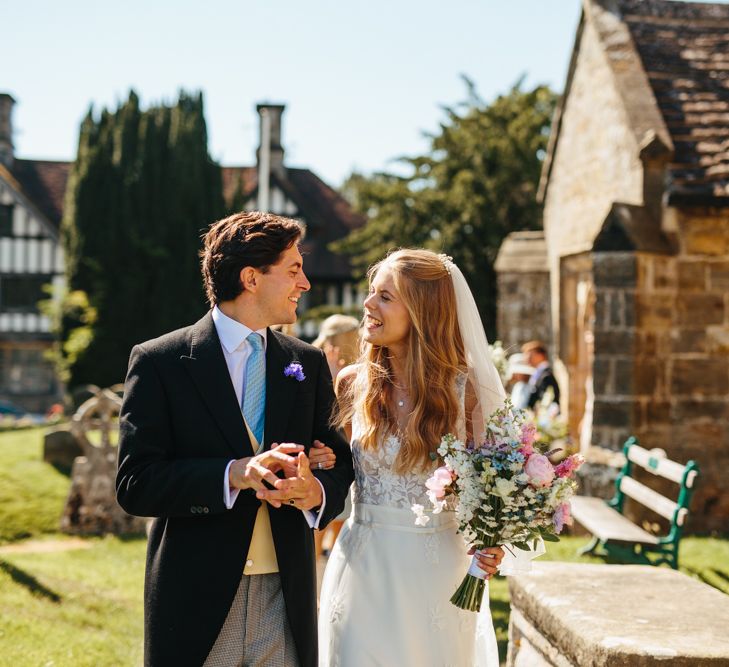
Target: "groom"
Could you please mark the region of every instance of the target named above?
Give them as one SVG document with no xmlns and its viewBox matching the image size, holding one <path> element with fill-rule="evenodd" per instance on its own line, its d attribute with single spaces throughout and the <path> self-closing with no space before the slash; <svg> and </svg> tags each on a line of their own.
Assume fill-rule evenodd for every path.
<svg viewBox="0 0 729 667">
<path fill-rule="evenodd" d="M 322 528 L 341 511 L 353 474 L 350 447 L 328 424 L 334 398 L 326 357 L 315 348 L 270 329 L 270 325 L 296 322 L 297 299 L 310 288 L 298 247 L 302 231 L 296 221 L 264 213 L 246 211 L 213 224 L 205 236 L 202 263 L 206 291 L 212 310 L 196 324 L 133 347 L 130 359 L 121 418 L 117 495 L 120 505 L 132 515 L 155 517 L 149 537 L 145 586 L 145 665 L 154 667 L 260 665 L 315 667 L 317 662 L 316 577 L 312 527 Z M 310 471 L 306 453 L 316 440 L 334 448 L 338 460 L 334 469 Z"/>
</svg>

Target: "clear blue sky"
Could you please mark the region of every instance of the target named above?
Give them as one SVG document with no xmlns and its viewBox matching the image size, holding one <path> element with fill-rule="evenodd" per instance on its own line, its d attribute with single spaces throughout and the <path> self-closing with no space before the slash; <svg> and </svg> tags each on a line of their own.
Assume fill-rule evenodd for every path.
<svg viewBox="0 0 729 667">
<path fill-rule="evenodd" d="M 466 97 L 460 73 L 473 78 L 482 97 L 488 100 L 507 89 L 524 74 L 526 87 L 545 82 L 561 93 L 580 10 L 580 0 L 239 0 L 211 0 L 207 3 L 184 0 L 128 0 L 120 4 L 85 0 L 2 0 L 4 68 L 0 80 L 0 92 L 10 92 L 17 100 L 14 115 L 16 156 L 29 158 L 74 159 L 79 122 L 89 107 L 113 106 L 134 87 L 145 104 L 174 99 L 179 88 L 204 91 L 211 156 L 225 165 L 253 164 L 258 138 L 256 103 L 267 100 L 288 105 L 282 121 L 287 165 L 308 167 L 336 187 L 354 168 L 366 172 L 394 168 L 391 158 L 421 152 L 428 146 L 421 133 L 436 130 L 443 117 L 440 105 L 457 103 Z"/>
</svg>

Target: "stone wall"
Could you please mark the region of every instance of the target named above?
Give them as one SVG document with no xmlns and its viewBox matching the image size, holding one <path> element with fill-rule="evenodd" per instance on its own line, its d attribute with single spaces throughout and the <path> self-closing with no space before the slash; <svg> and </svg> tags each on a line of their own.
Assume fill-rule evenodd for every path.
<svg viewBox="0 0 729 667">
<path fill-rule="evenodd" d="M 518 352 L 522 344 L 530 340 L 536 339 L 551 343 L 551 331 L 549 305 L 550 300 L 549 273 L 513 273 L 499 273 L 498 278 L 498 305 L 497 334 L 508 354 Z"/>
<path fill-rule="evenodd" d="M 644 287 L 636 303 L 636 318 L 642 334 L 635 373 L 645 387 L 654 387 L 648 398 L 640 402 L 640 421 L 635 432 L 646 447 L 663 447 L 670 457 L 682 462 L 694 458 L 702 470 L 692 505 L 693 516 L 689 524 L 692 530 L 728 530 L 729 526 L 729 487 L 726 482 L 726 472 L 729 468 L 729 209 L 694 208 L 668 211 L 666 216 L 675 230 L 678 253 L 672 257 L 641 257 L 638 263 L 639 282 Z"/>
<path fill-rule="evenodd" d="M 636 326 L 635 304 L 637 284 L 637 256 L 632 252 L 593 253 L 593 266 L 595 301 L 593 383 L 595 393 L 592 428 L 592 444 L 618 451 L 640 422 L 641 416 L 641 399 L 646 400 L 654 389 L 641 380 L 635 382 L 634 373 L 636 358 L 642 338 Z"/>
<path fill-rule="evenodd" d="M 550 288 L 546 249 L 543 232 L 513 232 L 504 240 L 495 263 L 498 283 L 497 334 L 508 354 L 517 353 L 523 343 L 537 338 L 551 344 Z"/>
<path fill-rule="evenodd" d="M 645 448 L 664 448 L 669 458 L 684 463 L 691 458 L 697 461 L 702 472 L 693 498 L 690 531 L 725 530 L 729 527 L 729 494 L 724 475 L 729 466 L 729 209 L 674 210 L 665 213 L 672 225 L 677 252 L 674 256 L 639 253 L 593 253 L 596 298 L 593 444 L 618 450 L 629 435 L 635 434 Z M 675 497 L 676 486 L 665 482 L 656 488 Z"/>
</svg>

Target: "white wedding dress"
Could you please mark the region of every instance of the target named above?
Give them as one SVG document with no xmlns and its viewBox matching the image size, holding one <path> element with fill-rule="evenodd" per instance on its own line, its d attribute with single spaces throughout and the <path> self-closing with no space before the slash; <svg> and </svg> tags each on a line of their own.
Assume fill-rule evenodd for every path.
<svg viewBox="0 0 729 667">
<path fill-rule="evenodd" d="M 321 590 L 319 621 L 319 663 L 321 667 L 473 667 L 499 667 L 496 639 L 488 604 L 488 581 L 480 614 L 461 610 L 449 602 L 466 573 L 471 560 L 461 536 L 457 533 L 454 513 L 447 511 L 434 515 L 425 527 L 416 526 L 411 506 L 416 503 L 429 508 L 425 484 L 436 464 L 429 471 L 398 474 L 393 469 L 400 445 L 399 437 L 390 434 L 376 451 L 365 451 L 359 443 L 357 419 L 355 415 L 351 445 L 354 463 L 353 512 L 342 529 L 328 562 Z"/>
</svg>

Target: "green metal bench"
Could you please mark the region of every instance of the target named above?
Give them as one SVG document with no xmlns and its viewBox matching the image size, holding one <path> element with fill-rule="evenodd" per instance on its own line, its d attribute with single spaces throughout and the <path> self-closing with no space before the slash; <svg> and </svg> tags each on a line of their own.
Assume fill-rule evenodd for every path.
<svg viewBox="0 0 729 667">
<path fill-rule="evenodd" d="M 593 539 L 580 553 L 612 557 L 623 561 L 655 565 L 667 563 L 674 569 L 678 569 L 678 549 L 681 536 L 688 516 L 690 500 L 699 471 L 696 463 L 690 460 L 685 466 L 667 459 L 663 450 L 647 450 L 639 446 L 636 438 L 630 437 L 623 447 L 626 462 L 616 480 L 616 494 L 609 502 L 595 497 L 575 496 L 571 501 L 573 517 L 593 535 Z M 651 534 L 624 516 L 623 511 L 626 496 L 657 513 L 670 521 L 670 528 L 667 534 L 662 536 Z M 632 478 L 635 464 L 656 475 L 677 483 L 680 487 L 677 501 L 672 501 Z"/>
</svg>

